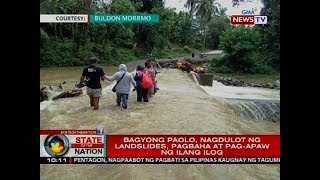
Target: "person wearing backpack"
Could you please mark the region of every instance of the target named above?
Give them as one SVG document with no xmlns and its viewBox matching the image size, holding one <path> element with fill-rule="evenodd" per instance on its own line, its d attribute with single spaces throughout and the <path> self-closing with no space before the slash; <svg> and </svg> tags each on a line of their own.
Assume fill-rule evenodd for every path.
<svg viewBox="0 0 320 180">
<path fill-rule="evenodd" d="M 145 62 L 145 68 L 147 72 L 150 76 L 152 80 L 153 84 L 153 86 L 149 88 L 148 89 L 148 97 L 150 98 L 154 97 L 152 96 L 155 95 L 155 90 L 154 92 L 155 86 L 156 85 L 155 78 L 156 74 L 154 68 L 153 68 L 151 63 L 149 62 Z"/>
<path fill-rule="evenodd" d="M 153 94 L 157 93 L 158 90 L 160 90 L 158 86 L 157 81 L 155 79 L 158 73 L 159 73 L 157 67 L 158 66 L 154 63 L 151 63 L 152 69 L 153 67 L 154 75 L 154 93 Z"/>
<path fill-rule="evenodd" d="M 148 60 L 145 62 L 145 66 L 149 65 L 149 63 L 152 68 L 154 72 L 154 76 L 155 78 L 158 73 L 159 73 L 157 67 L 156 63 L 155 63 L 150 60 Z"/>
<path fill-rule="evenodd" d="M 105 76 L 106 79 L 110 81 L 118 80 L 117 81 L 118 83 L 116 87 L 115 86 L 117 98 L 117 105 L 119 108 L 121 104 L 122 108 L 127 109 L 128 105 L 128 97 L 130 93 L 131 89 L 131 83 L 135 88 L 136 84 L 131 73 L 127 72 L 127 68 L 125 64 L 120 64 L 119 67 L 119 71 L 117 72 L 112 76 Z"/>
<path fill-rule="evenodd" d="M 142 65 L 137 65 L 136 72 L 134 79 L 136 82 L 137 100 L 138 102 L 142 102 L 142 99 L 144 102 L 148 102 L 148 88 L 146 87 L 150 86 L 150 83 L 152 86 L 152 81 L 151 77 L 147 73 L 144 66 Z"/>
</svg>

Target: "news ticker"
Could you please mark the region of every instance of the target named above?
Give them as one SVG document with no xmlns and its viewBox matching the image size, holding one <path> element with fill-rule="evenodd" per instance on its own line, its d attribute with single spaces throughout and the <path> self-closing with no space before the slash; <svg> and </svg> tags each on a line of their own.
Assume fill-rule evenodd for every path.
<svg viewBox="0 0 320 180">
<path fill-rule="evenodd" d="M 50 157 L 40 157 L 40 164 L 280 164 L 280 158 L 115 158 L 93 157 L 62 157 L 58 158 Z"/>
<path fill-rule="evenodd" d="M 106 135 L 104 128 L 98 128 L 95 130 L 40 130 L 40 164 L 96 164 L 129 163 L 221 163 L 240 163 L 238 164 L 276 163 L 280 163 L 280 135 Z"/>
<path fill-rule="evenodd" d="M 158 14 L 94 14 L 90 15 L 86 14 L 40 14 L 40 23 L 81 23 L 102 24 L 108 24 L 110 23 L 114 24 L 121 23 L 126 23 L 130 24 L 137 23 L 141 24 L 146 23 L 152 24 L 153 23 L 159 23 L 160 18 Z"/>
</svg>

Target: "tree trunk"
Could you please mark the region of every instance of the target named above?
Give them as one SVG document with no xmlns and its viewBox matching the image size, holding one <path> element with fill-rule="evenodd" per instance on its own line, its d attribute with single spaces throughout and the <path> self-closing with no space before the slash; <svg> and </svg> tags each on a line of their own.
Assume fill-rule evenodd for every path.
<svg viewBox="0 0 320 180">
<path fill-rule="evenodd" d="M 70 24 L 72 25 L 72 39 L 75 40 L 75 23 Z"/>
<path fill-rule="evenodd" d="M 203 45 L 205 49 L 206 39 L 206 25 L 204 25 L 204 40 Z"/>
<path fill-rule="evenodd" d="M 62 93 L 57 96 L 53 97 L 52 101 L 53 100 L 56 100 L 60 98 L 65 98 L 78 96 L 83 94 L 83 93 L 82 89 L 73 89 L 73 90 L 65 92 Z"/>
<path fill-rule="evenodd" d="M 60 23 L 58 28 L 59 30 L 59 34 L 60 38 L 62 41 L 63 42 L 64 42 L 64 38 L 63 33 L 62 26 Z"/>
<path fill-rule="evenodd" d="M 55 38 L 59 37 L 58 36 L 57 29 L 57 23 L 54 23 L 55 34 Z"/>
<path fill-rule="evenodd" d="M 78 53 L 80 49 L 80 41 L 79 32 L 80 32 L 79 28 L 79 24 L 75 24 L 75 35 L 76 49 Z"/>
</svg>

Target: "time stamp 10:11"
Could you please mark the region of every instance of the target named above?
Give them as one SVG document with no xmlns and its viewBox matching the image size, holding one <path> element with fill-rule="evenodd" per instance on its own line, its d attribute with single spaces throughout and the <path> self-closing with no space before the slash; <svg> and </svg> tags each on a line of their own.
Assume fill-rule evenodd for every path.
<svg viewBox="0 0 320 180">
<path fill-rule="evenodd" d="M 47 163 L 52 163 L 52 164 L 56 163 L 60 164 L 61 163 L 67 163 L 68 161 L 68 157 L 49 157 L 47 158 L 46 159 Z"/>
</svg>

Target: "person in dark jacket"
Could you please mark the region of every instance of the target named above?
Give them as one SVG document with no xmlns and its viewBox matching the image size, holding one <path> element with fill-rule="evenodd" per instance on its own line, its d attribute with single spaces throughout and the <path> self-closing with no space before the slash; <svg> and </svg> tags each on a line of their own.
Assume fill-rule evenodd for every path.
<svg viewBox="0 0 320 180">
<path fill-rule="evenodd" d="M 138 102 L 142 102 L 142 98 L 144 102 L 148 102 L 149 101 L 148 98 L 148 89 L 144 88 L 141 86 L 142 78 L 142 74 L 145 70 L 145 67 L 142 65 L 137 65 L 136 72 L 135 77 L 134 75 L 134 79 L 136 82 L 137 99 Z"/>
</svg>

